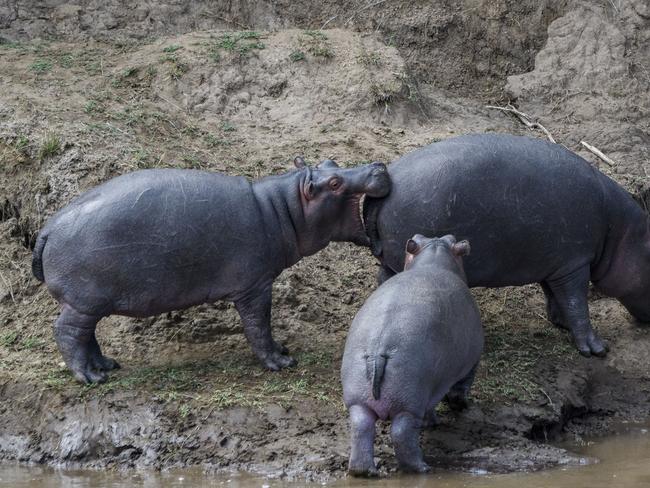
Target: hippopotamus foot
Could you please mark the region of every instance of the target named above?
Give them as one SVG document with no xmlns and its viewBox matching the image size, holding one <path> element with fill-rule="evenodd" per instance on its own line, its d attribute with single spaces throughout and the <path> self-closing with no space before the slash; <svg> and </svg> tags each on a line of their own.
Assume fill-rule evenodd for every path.
<svg viewBox="0 0 650 488">
<path fill-rule="evenodd" d="M 424 462 L 423 455 L 419 444 L 420 428 L 423 419 L 418 419 L 410 413 L 406 412 L 401 412 L 392 419 L 391 430 L 391 437 L 400 469 L 407 472 L 422 473 L 429 472 L 431 468 Z"/>
<path fill-rule="evenodd" d="M 445 397 L 445 400 L 451 410 L 458 411 L 464 410 L 469 406 L 468 395 L 470 389 L 473 383 L 478 366 L 478 362 L 465 377 L 452 386 L 450 390 Z"/>
<path fill-rule="evenodd" d="M 359 405 L 353 405 L 349 408 L 351 435 L 351 451 L 348 470 L 351 475 L 362 477 L 374 477 L 378 476 L 378 471 L 374 462 L 374 446 L 376 414 L 365 406 Z"/>
<path fill-rule="evenodd" d="M 240 315 L 243 325 L 245 335 L 251 345 L 253 351 L 264 368 L 274 371 L 297 365 L 297 361 L 286 354 L 287 349 L 273 340 L 270 326 L 271 304 L 271 284 L 267 284 L 258 294 L 252 294 L 241 300 L 236 301 L 235 305 Z"/>
<path fill-rule="evenodd" d="M 104 371 L 110 371 L 116 369 L 120 369 L 121 367 L 117 361 L 102 354 L 99 344 L 98 344 L 95 336 L 93 335 L 91 342 L 89 346 L 90 360 L 92 366 L 95 370 Z"/>
<path fill-rule="evenodd" d="M 107 370 L 106 366 L 112 365 L 109 361 L 99 361 L 105 359 L 102 355 L 95 337 L 95 329 L 100 317 L 86 315 L 78 312 L 68 305 L 64 303 L 60 315 L 55 324 L 54 331 L 55 340 L 66 364 L 77 380 L 84 384 L 105 382 L 109 376 L 102 370 Z"/>
<path fill-rule="evenodd" d="M 607 354 L 608 348 L 607 344 L 599 338 L 593 329 L 589 317 L 588 298 L 588 286 L 590 274 L 588 266 L 586 266 L 560 278 L 546 280 L 561 316 L 565 318 L 564 322 L 570 331 L 579 353 L 587 358 L 592 355 L 603 357 Z"/>
<path fill-rule="evenodd" d="M 284 345 L 280 343 L 279 343 L 274 340 L 273 343 L 274 351 L 282 355 L 287 355 L 288 353 L 288 348 Z"/>
</svg>

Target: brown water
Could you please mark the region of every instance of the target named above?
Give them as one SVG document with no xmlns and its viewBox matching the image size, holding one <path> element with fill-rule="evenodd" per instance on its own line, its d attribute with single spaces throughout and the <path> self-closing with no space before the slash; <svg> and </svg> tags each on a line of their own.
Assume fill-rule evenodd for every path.
<svg viewBox="0 0 650 488">
<path fill-rule="evenodd" d="M 404 486 L 422 488 L 579 488 L 632 488 L 650 487 L 650 437 L 647 426 L 625 426 L 618 435 L 593 440 L 582 446 L 570 445 L 566 447 L 587 457 L 594 457 L 600 459 L 599 463 L 582 466 L 555 469 L 534 473 L 517 473 L 505 475 L 454 473 L 440 471 L 427 476 L 395 476 L 378 480 L 366 480 L 346 479 L 324 485 L 333 488 L 359 488 L 363 487 L 394 488 Z M 322 486 L 322 483 L 288 482 L 245 475 L 207 475 L 198 470 L 189 470 L 165 472 L 136 472 L 118 473 L 107 471 L 76 471 L 9 465 L 0 466 L 0 487 L 25 488 L 123 488 L 140 487 L 144 488 L 201 487 L 256 488 L 292 488 L 302 486 Z"/>
</svg>

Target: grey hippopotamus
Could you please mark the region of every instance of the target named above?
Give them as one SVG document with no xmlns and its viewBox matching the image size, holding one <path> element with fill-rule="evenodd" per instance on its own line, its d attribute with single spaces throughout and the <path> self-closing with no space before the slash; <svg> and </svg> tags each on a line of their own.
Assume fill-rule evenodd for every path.
<svg viewBox="0 0 650 488">
<path fill-rule="evenodd" d="M 419 432 L 426 418 L 435 419 L 435 406 L 446 395 L 456 403 L 463 402 L 473 380 L 483 347 L 483 331 L 478 308 L 467 285 L 461 256 L 469 254 L 469 242 L 459 242 L 451 235 L 431 239 L 417 235 L 407 241 L 404 271 L 384 282 L 368 299 L 353 320 L 346 342 L 341 371 L 344 401 L 349 411 L 351 431 L 351 448 L 349 471 L 357 476 L 375 476 L 377 472 L 373 458 L 376 419 L 391 419 L 391 436 L 400 468 L 407 471 L 424 472 L 429 470 L 419 445 Z"/>
<path fill-rule="evenodd" d="M 362 245 L 368 243 L 358 207 L 364 196 L 382 197 L 390 191 L 390 184 L 385 165 L 379 162 L 344 170 L 328 159 L 313 169 L 296 157 L 297 169 L 281 175 L 268 177 L 252 183 L 245 178 L 195 170 L 157 169 L 139 171 L 114 178 L 84 193 L 51 217 L 39 234 L 35 245 L 32 267 L 34 275 L 43 282 L 62 307 L 54 331 L 56 342 L 68 367 L 80 382 L 100 382 L 106 379 L 106 371 L 119 367 L 115 361 L 102 355 L 95 336 L 96 323 L 103 317 L 113 314 L 143 317 L 219 300 L 233 301 L 240 315 L 246 336 L 261 364 L 272 371 L 296 364 L 284 347 L 273 341 L 270 325 L 272 283 L 282 270 L 325 247 L 331 241 L 349 241 Z"/>
<path fill-rule="evenodd" d="M 637 320 L 650 322 L 650 218 L 624 189 L 580 157 L 562 146 L 537 139 L 506 135 L 486 134 L 462 136 L 432 144 L 408 154 L 388 166 L 393 188 L 387 199 L 366 199 L 364 213 L 373 252 L 381 262 L 380 281 L 400 270 L 404 242 L 415 233 L 434 235 L 450 233 L 475 243 L 472 254 L 464 263 L 470 287 L 497 287 L 540 282 L 546 296 L 549 320 L 559 326 L 569 329 L 579 352 L 585 356 L 606 354 L 608 348 L 592 329 L 587 300 L 589 280 L 603 294 L 617 298 Z"/>
</svg>

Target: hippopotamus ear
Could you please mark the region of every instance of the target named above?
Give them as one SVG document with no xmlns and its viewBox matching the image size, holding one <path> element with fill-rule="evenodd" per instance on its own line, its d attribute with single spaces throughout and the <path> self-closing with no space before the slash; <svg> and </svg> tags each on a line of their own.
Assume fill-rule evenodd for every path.
<svg viewBox="0 0 650 488">
<path fill-rule="evenodd" d="M 324 159 L 326 160 L 321 161 L 317 167 L 319 169 L 326 169 L 339 168 L 339 165 L 334 161 L 330 159 Z"/>
<path fill-rule="evenodd" d="M 406 244 L 406 252 L 410 254 L 415 254 L 419 251 L 420 247 L 415 240 L 411 239 L 409 239 Z"/>
<path fill-rule="evenodd" d="M 295 167 L 299 169 L 305 168 L 307 166 L 304 159 L 300 156 L 296 156 L 298 157 L 295 157 L 294 162 Z"/>
<path fill-rule="evenodd" d="M 452 253 L 456 256 L 466 256 L 470 254 L 470 252 L 471 248 L 469 243 L 466 239 L 456 243 L 452 245 L 451 250 L 452 248 Z"/>
</svg>

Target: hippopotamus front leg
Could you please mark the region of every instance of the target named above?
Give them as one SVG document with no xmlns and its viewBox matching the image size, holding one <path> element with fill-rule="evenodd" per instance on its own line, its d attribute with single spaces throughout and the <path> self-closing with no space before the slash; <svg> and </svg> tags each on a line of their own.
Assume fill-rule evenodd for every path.
<svg viewBox="0 0 650 488">
<path fill-rule="evenodd" d="M 374 446 L 376 414 L 368 408 L 362 405 L 353 405 L 349 408 L 351 433 L 351 451 L 348 470 L 353 476 L 362 476 L 373 477 L 378 476 L 378 472 L 374 462 Z"/>
<path fill-rule="evenodd" d="M 409 412 L 401 412 L 392 419 L 391 430 L 391 437 L 397 459 L 402 470 L 410 472 L 423 473 L 430 471 L 430 467 L 424 462 L 423 455 L 419 442 L 420 431 L 422 423 L 422 419 L 417 418 Z"/>
<path fill-rule="evenodd" d="M 235 306 L 240 315 L 243 325 L 245 335 L 257 357 L 264 367 L 274 372 L 286 367 L 294 366 L 298 363 L 291 357 L 286 355 L 286 348 L 275 342 L 272 336 L 270 322 L 272 298 L 272 287 L 270 282 L 260 290 L 249 294 L 244 298 L 235 301 Z"/>
<path fill-rule="evenodd" d="M 101 317 L 83 314 L 77 311 L 65 303 L 54 326 L 54 334 L 56 342 L 66 364 L 78 381 L 85 383 L 104 382 L 107 378 L 106 371 L 120 367 L 115 361 L 102 355 L 99 345 L 96 340 L 95 335 L 96 324 Z"/>
<path fill-rule="evenodd" d="M 569 330 L 563 320 L 562 314 L 558 304 L 551 290 L 549 285 L 545 282 L 541 282 L 540 284 L 543 291 L 545 295 L 546 301 L 547 318 L 551 323 L 557 327 L 562 329 Z"/>
<path fill-rule="evenodd" d="M 589 316 L 588 299 L 588 285 L 590 277 L 590 271 L 588 266 L 583 266 L 577 270 L 557 278 L 551 278 L 546 280 L 566 326 L 570 331 L 580 354 L 587 357 L 593 354 L 600 357 L 605 356 L 608 349 L 605 343 L 597 336 L 592 327 Z"/>
</svg>

